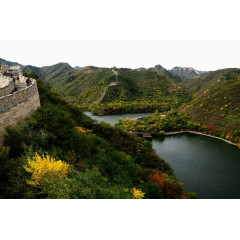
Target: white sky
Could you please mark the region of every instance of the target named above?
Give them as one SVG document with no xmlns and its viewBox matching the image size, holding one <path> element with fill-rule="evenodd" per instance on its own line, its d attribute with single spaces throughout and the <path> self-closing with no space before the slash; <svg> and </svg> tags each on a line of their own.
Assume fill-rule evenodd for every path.
<svg viewBox="0 0 240 240">
<path fill-rule="evenodd" d="M 230 67 L 240 67 L 240 34 L 239 27 L 240 17 L 239 13 L 240 5 L 239 0 L 180 0 L 120 0 L 54 0 L 10 0 L 1 2 L 1 12 L 0 17 L 1 21 L 0 40 L 8 40 L 0 42 L 0 58 L 21 63 L 39 66 L 55 64 L 59 62 L 67 62 L 72 66 L 82 66 L 93 65 L 101 67 L 110 67 L 114 66 L 135 68 L 140 67 L 150 67 L 159 64 L 168 69 L 176 66 L 193 67 L 199 70 L 213 70 Z"/>
<path fill-rule="evenodd" d="M 230 67 L 240 67 L 240 63 L 239 59 L 240 53 L 240 41 L 186 41 L 182 40 L 168 41 L 164 40 L 156 41 L 106 41 L 102 40 L 88 41 L 84 40 L 74 41 L 25 41 L 0 41 L 0 58 L 11 61 L 15 61 L 25 65 L 45 66 L 55 64 L 59 62 L 67 62 L 72 66 L 85 66 L 92 65 L 102 67 L 112 67 L 112 66 L 133 68 L 142 67 L 150 67 L 159 64 L 168 69 L 176 66 L 189 67 L 193 67 L 199 70 L 213 70 Z"/>
</svg>

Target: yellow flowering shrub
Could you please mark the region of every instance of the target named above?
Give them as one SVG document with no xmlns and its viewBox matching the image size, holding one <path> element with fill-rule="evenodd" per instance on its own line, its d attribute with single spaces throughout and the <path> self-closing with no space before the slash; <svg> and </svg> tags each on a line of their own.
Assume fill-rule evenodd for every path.
<svg viewBox="0 0 240 240">
<path fill-rule="evenodd" d="M 39 185 L 40 181 L 45 174 L 48 173 L 55 175 L 56 173 L 60 173 L 63 177 L 67 176 L 68 170 L 69 165 L 60 160 L 57 160 L 49 156 L 50 155 L 45 156 L 43 155 L 41 156 L 36 153 L 35 152 L 35 156 L 32 158 L 28 158 L 28 165 L 24 167 L 26 171 L 32 174 L 32 180 L 27 180 L 27 183 L 34 186 Z"/>
<path fill-rule="evenodd" d="M 89 133 L 93 131 L 92 130 L 88 130 L 83 128 L 79 126 L 75 128 L 77 129 L 77 131 L 82 134 L 84 135 Z"/>
<path fill-rule="evenodd" d="M 135 199 L 140 199 L 144 198 L 145 193 L 138 189 L 137 190 L 134 186 L 133 191 L 133 195 Z"/>
</svg>

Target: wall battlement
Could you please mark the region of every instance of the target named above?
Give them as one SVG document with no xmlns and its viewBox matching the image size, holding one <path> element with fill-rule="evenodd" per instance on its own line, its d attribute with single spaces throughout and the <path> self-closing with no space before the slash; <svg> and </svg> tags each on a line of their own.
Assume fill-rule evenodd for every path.
<svg viewBox="0 0 240 240">
<path fill-rule="evenodd" d="M 6 95 L 2 97 L 0 97 L 0 114 L 4 113 L 8 111 L 13 107 L 14 107 L 23 102 L 26 102 L 30 98 L 36 93 L 38 93 L 37 84 L 35 80 L 33 78 L 32 80 L 33 84 L 21 90 L 14 92 L 11 94 Z"/>
</svg>

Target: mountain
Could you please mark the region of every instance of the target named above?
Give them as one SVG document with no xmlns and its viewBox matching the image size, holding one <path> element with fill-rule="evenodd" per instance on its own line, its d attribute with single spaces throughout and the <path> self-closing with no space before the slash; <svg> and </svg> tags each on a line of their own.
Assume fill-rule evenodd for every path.
<svg viewBox="0 0 240 240">
<path fill-rule="evenodd" d="M 4 65 L 4 64 L 7 65 L 12 66 L 17 65 L 21 65 L 22 67 L 22 65 L 16 62 L 13 62 L 5 60 L 1 58 L 0 59 L 0 66 L 1 64 Z"/>
<path fill-rule="evenodd" d="M 83 68 L 83 67 L 76 66 L 74 67 L 72 68 L 76 70 Z"/>
<path fill-rule="evenodd" d="M 106 68 L 99 68 L 91 66 L 76 71 L 72 70 L 66 72 L 54 78 L 47 77 L 46 81 L 50 84 L 58 89 L 60 94 L 70 101 L 77 103 L 81 106 L 91 108 L 92 111 L 100 113 L 109 113 L 142 111 L 152 111 L 156 109 L 163 111 L 178 106 L 183 102 L 189 100 L 189 96 L 183 86 L 173 79 L 171 79 L 163 73 L 160 74 L 152 69 L 148 70 L 135 70 L 124 68 L 117 69 L 118 75 L 118 82 L 112 69 Z"/>
<path fill-rule="evenodd" d="M 181 112 L 185 112 L 189 114 L 194 121 L 204 123 L 209 126 L 213 127 L 217 131 L 228 133 L 233 133 L 240 130 L 240 69 L 235 68 L 233 69 L 224 69 L 206 73 L 202 76 L 196 79 L 189 79 L 188 82 L 183 83 L 189 90 L 193 95 L 193 99 L 189 102 L 184 104 L 180 107 Z"/>
<path fill-rule="evenodd" d="M 142 67 L 138 68 L 134 70 L 146 70 L 146 68 Z"/>
<path fill-rule="evenodd" d="M 39 76 L 41 78 L 46 80 L 48 79 L 55 78 L 64 73 L 68 71 L 73 70 L 73 68 L 67 63 L 59 63 L 51 66 L 37 67 L 29 65 L 23 67 L 23 72 L 27 73 L 29 72 L 33 72 Z"/>
<path fill-rule="evenodd" d="M 40 77 L 42 77 L 41 68 L 39 67 L 34 66 L 30 65 L 25 65 L 27 66 L 23 66 L 23 72 L 27 73 L 32 72 L 36 74 Z"/>
<path fill-rule="evenodd" d="M 178 76 L 183 79 L 195 78 L 199 76 L 201 73 L 197 70 L 193 68 L 189 67 L 191 68 L 183 67 L 174 67 L 174 68 L 170 70 L 168 70 L 172 73 Z"/>
<path fill-rule="evenodd" d="M 0 59 L 0 64 L 6 64 L 10 66 L 18 65 L 22 66 L 23 70 L 24 73 L 32 72 L 36 74 L 40 77 L 44 79 L 53 78 L 55 78 L 59 75 L 65 72 L 74 69 L 67 63 L 60 63 L 49 66 L 39 67 L 34 66 L 30 65 L 25 65 L 25 66 L 16 62 L 13 62 L 5 60 L 1 58 Z"/>
<path fill-rule="evenodd" d="M 148 70 L 156 72 L 159 74 L 163 74 L 170 78 L 175 80 L 179 82 L 183 81 L 182 80 L 181 76 L 176 75 L 178 74 L 173 73 L 160 65 L 156 65 L 152 68 L 149 68 Z"/>
<path fill-rule="evenodd" d="M 62 74 L 71 70 L 73 70 L 73 68 L 67 63 L 60 63 L 50 66 L 42 67 L 41 69 L 41 73 L 43 77 L 46 81 L 49 79 L 51 79 L 56 78 Z"/>
</svg>

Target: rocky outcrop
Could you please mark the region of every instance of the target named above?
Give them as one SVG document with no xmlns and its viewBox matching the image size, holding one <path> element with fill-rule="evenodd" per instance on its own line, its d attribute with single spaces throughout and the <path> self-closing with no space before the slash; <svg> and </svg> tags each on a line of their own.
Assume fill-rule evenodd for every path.
<svg viewBox="0 0 240 240">
<path fill-rule="evenodd" d="M 173 69 L 169 70 L 171 72 L 176 75 L 177 75 L 183 79 L 198 78 L 201 73 L 197 70 L 191 67 L 190 68 L 186 67 L 174 67 Z"/>
<path fill-rule="evenodd" d="M 179 82 L 181 82 L 182 79 L 178 75 L 173 73 L 169 71 L 165 68 L 158 64 L 159 65 L 155 65 L 153 68 L 149 68 L 148 70 L 156 72 L 159 74 L 163 74 L 170 78 L 175 80 Z"/>
</svg>

